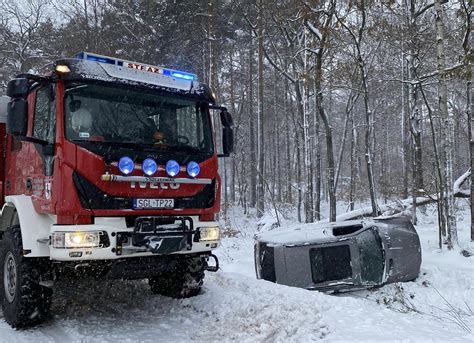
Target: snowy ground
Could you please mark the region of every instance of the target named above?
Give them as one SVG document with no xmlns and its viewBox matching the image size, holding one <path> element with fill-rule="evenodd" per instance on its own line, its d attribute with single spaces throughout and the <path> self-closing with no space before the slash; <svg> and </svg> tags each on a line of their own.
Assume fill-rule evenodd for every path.
<svg viewBox="0 0 474 343">
<path fill-rule="evenodd" d="M 145 282 L 119 282 L 86 283 L 62 290 L 56 297 L 53 304 L 54 317 L 39 328 L 22 331 L 12 330 L 5 322 L 0 322 L 0 342 L 67 342 L 71 341 L 90 342 L 114 341 L 129 342 L 141 341 L 156 342 L 228 342 L 305 342 L 318 340 L 331 341 L 398 341 L 409 342 L 432 341 L 474 341 L 474 257 L 465 258 L 457 251 L 451 252 L 438 250 L 436 223 L 436 214 L 428 210 L 426 215 L 421 215 L 417 229 L 421 237 L 423 252 L 422 274 L 415 282 L 389 285 L 376 290 L 334 296 L 278 285 L 255 279 L 253 260 L 253 235 L 257 232 L 255 219 L 246 217 L 239 209 L 234 209 L 229 218 L 230 226 L 241 233 L 236 236 L 225 238 L 217 252 L 223 268 L 217 273 L 207 273 L 203 293 L 191 299 L 177 300 L 152 295 Z M 459 234 L 462 247 L 474 250 L 474 244 L 469 243 L 469 216 L 465 209 L 459 213 Z M 271 217 L 263 222 L 270 223 Z"/>
</svg>

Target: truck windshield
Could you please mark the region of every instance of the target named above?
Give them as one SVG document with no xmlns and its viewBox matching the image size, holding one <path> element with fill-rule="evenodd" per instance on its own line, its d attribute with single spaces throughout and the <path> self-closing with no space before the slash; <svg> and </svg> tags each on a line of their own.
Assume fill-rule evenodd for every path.
<svg viewBox="0 0 474 343">
<path fill-rule="evenodd" d="M 72 141 L 93 142 L 100 144 L 111 144 L 149 147 L 194 153 L 213 153 L 213 148 L 210 119 L 206 103 L 202 103 L 191 100 L 159 95 L 149 91 L 91 84 L 68 84 L 65 93 L 65 128 L 66 138 Z"/>
</svg>

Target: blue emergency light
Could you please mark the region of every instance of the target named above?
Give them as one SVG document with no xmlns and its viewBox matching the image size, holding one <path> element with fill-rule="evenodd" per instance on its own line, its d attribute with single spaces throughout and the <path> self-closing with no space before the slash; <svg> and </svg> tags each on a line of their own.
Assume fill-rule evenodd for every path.
<svg viewBox="0 0 474 343">
<path fill-rule="evenodd" d="M 195 79 L 195 75 L 183 72 L 176 71 L 172 70 L 164 69 L 163 72 L 164 75 L 170 76 L 187 80 L 193 80 Z"/>
<path fill-rule="evenodd" d="M 87 52 L 81 52 L 73 56 L 77 59 L 79 59 L 91 61 L 108 64 L 120 66 L 120 67 L 132 65 L 134 69 L 137 69 L 145 71 L 150 71 L 161 74 L 166 76 L 184 80 L 191 81 L 197 80 L 197 75 L 190 73 L 185 72 L 161 67 L 157 66 L 152 66 L 140 63 L 117 59 L 106 56 L 96 54 L 92 54 Z"/>
</svg>

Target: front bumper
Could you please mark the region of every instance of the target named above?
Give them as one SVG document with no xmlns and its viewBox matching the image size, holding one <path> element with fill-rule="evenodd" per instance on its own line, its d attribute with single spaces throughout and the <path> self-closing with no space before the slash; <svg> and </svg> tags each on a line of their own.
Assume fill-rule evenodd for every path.
<svg viewBox="0 0 474 343">
<path fill-rule="evenodd" d="M 133 227 L 128 226 L 125 217 L 95 217 L 95 224 L 87 225 L 51 225 L 50 237 L 57 233 L 72 232 L 100 232 L 101 238 L 99 247 L 62 248 L 49 245 L 50 259 L 57 261 L 109 260 L 131 257 L 139 257 L 174 254 L 186 254 L 207 253 L 218 246 L 219 239 L 202 241 L 199 232 L 204 228 L 219 227 L 219 222 L 201 222 L 197 216 L 187 217 L 138 217 Z"/>
</svg>

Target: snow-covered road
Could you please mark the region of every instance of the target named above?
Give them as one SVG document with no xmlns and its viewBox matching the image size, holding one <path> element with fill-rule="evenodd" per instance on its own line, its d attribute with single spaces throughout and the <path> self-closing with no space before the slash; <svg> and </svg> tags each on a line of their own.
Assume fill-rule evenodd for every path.
<svg viewBox="0 0 474 343">
<path fill-rule="evenodd" d="M 55 298 L 53 305 L 53 319 L 36 329 L 14 331 L 5 323 L 0 321 L 0 342 L 100 342 L 107 341 L 134 342 L 138 341 L 151 342 L 303 342 L 319 340 L 332 341 L 440 341 L 474 341 L 474 257 L 465 258 L 457 252 L 438 252 L 433 214 L 423 217 L 418 229 L 422 240 L 423 250 L 422 274 L 415 282 L 385 286 L 377 290 L 334 296 L 278 285 L 254 279 L 251 230 L 239 237 L 225 238 L 217 253 L 221 259 L 222 270 L 217 273 L 207 273 L 203 293 L 194 298 L 178 300 L 152 295 L 146 282 L 134 281 L 83 282 L 73 287 L 64 288 Z M 460 241 L 468 242 L 468 222 L 464 220 L 460 226 Z"/>
</svg>

